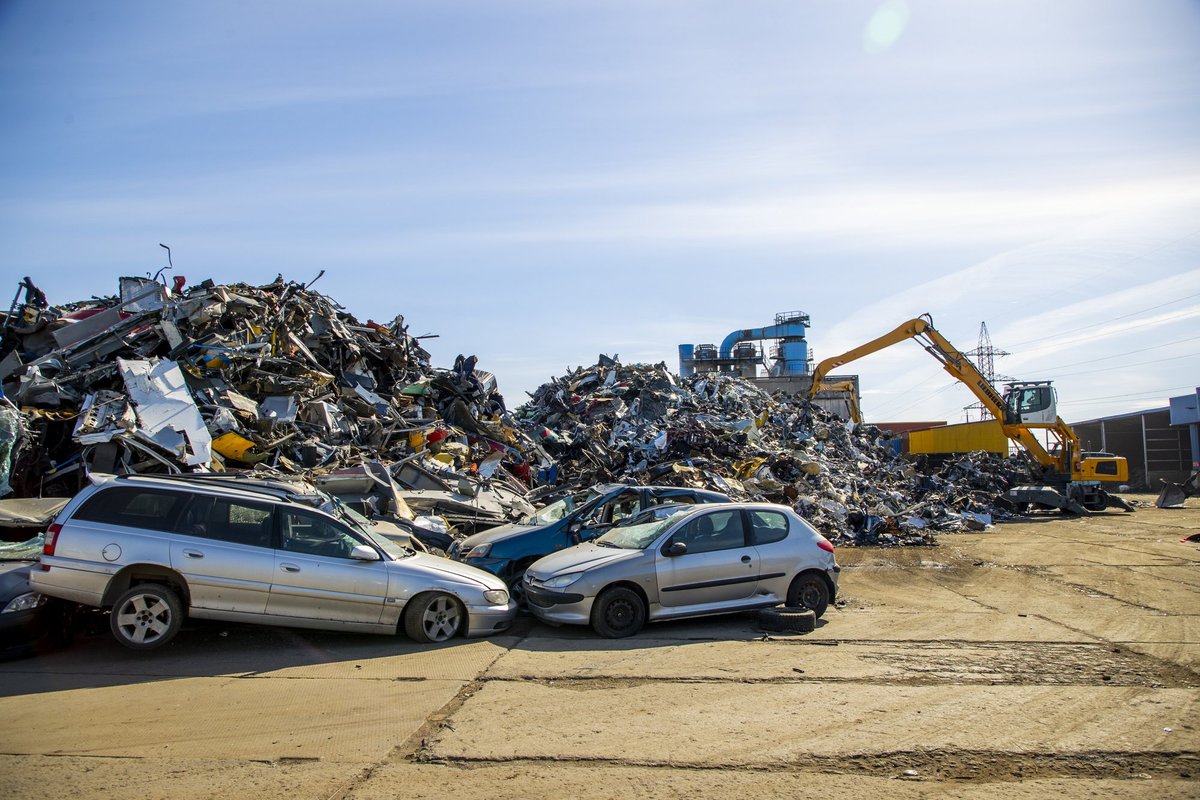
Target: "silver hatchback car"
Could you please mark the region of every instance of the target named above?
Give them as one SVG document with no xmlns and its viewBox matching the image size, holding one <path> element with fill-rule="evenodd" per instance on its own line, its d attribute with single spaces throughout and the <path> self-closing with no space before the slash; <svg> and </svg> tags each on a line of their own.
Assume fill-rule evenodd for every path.
<svg viewBox="0 0 1200 800">
<path fill-rule="evenodd" d="M 503 630 L 512 623 L 517 609 L 501 579 L 481 570 L 407 548 L 358 524 L 354 515 L 316 509 L 267 484 L 226 485 L 176 476 L 93 476 L 94 483 L 72 499 L 46 533 L 43 555 L 30 580 L 34 589 L 45 595 L 111 610 L 110 627 L 116 639 L 129 648 L 147 650 L 166 644 L 176 635 L 185 616 L 272 625 L 389 634 L 401 629 L 419 642 L 440 642 L 461 633 L 473 637 Z"/>
<path fill-rule="evenodd" d="M 540 559 L 526 570 L 525 591 L 530 609 L 539 619 L 554 624 L 590 624 L 598 634 L 613 638 L 635 635 L 647 622 L 787 605 L 812 609 L 819 618 L 836 596 L 839 570 L 831 543 L 788 507 L 758 502 L 685 507 L 660 520 L 648 515 L 642 523 L 618 527 L 588 543 L 578 545 Z"/>
</svg>

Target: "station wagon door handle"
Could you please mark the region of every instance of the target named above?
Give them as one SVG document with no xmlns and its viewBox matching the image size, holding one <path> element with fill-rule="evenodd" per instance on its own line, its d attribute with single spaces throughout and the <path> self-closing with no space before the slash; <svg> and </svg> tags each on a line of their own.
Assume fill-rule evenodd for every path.
<svg viewBox="0 0 1200 800">
<path fill-rule="evenodd" d="M 752 559 L 749 555 L 744 555 L 740 558 L 742 562 L 747 564 L 751 563 Z"/>
<path fill-rule="evenodd" d="M 285 563 L 280 565 L 282 570 L 291 573 L 295 573 L 300 571 L 300 567 L 294 564 Z"/>
<path fill-rule="evenodd" d="M 200 559 L 204 558 L 204 554 L 196 550 L 186 549 L 182 551 L 186 557 L 196 559 Z"/>
</svg>

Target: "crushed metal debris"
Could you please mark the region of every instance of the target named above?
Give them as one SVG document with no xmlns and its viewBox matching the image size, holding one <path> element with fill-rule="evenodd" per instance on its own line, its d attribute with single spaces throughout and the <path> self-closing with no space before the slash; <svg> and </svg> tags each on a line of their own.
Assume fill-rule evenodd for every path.
<svg viewBox="0 0 1200 800">
<path fill-rule="evenodd" d="M 1015 465 L 984 453 L 964 456 L 933 472 L 894 455 L 886 431 L 842 421 L 804 399 L 766 393 L 745 378 L 715 373 L 678 378 L 663 365 L 625 364 L 608 357 L 545 383 L 516 411 L 508 411 L 494 375 L 477 368 L 475 356 L 459 356 L 451 368 L 436 368 L 400 315 L 387 323 L 361 322 L 335 301 L 305 285 L 278 278 L 265 286 L 175 283 L 170 287 L 150 278 L 124 277 L 115 296 L 52 306 L 28 277 L 21 282 L 5 322 L 0 362 L 0 496 L 69 498 L 85 484 L 89 473 L 247 472 L 307 480 L 372 518 L 392 519 L 433 548 L 447 549 L 453 538 L 522 518 L 565 491 L 610 481 L 709 488 L 743 499 L 787 503 L 838 544 L 931 544 L 937 531 L 983 529 L 1004 512 L 993 504 L 1009 483 Z"/>
<path fill-rule="evenodd" d="M 541 386 L 516 413 L 527 434 L 538 438 L 555 459 L 563 482 L 586 485 L 617 480 L 712 489 L 739 499 L 787 503 L 837 544 L 906 545 L 932 544 L 936 531 L 981 530 L 1008 513 L 995 505 L 996 498 L 1026 466 L 982 452 L 961 456 L 934 472 L 922 472 L 887 445 L 891 435 L 872 426 L 844 422 L 803 398 L 767 394 L 752 382 L 737 376 L 713 373 L 678 378 L 663 365 L 625 365 L 603 355 L 595 366 L 576 369 Z"/>
</svg>

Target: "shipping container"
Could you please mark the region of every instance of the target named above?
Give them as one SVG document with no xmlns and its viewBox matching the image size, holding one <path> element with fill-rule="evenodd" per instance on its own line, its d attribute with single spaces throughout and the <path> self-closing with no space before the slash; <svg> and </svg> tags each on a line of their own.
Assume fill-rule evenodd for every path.
<svg viewBox="0 0 1200 800">
<path fill-rule="evenodd" d="M 942 426 L 907 433 L 908 452 L 912 454 L 927 454 L 960 453 L 979 451 L 989 451 L 1004 455 L 1008 454 L 1009 442 L 999 422 L 993 419 L 985 421 Z"/>
</svg>

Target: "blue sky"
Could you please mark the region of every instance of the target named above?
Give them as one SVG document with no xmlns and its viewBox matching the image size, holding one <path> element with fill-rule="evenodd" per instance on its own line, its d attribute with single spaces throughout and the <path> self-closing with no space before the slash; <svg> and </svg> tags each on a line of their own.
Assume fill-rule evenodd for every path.
<svg viewBox="0 0 1200 800">
<path fill-rule="evenodd" d="M 971 349 L 985 320 L 1007 376 L 1056 380 L 1068 421 L 1161 405 L 1200 381 L 1200 3 L 1175 0 L 795 2 L 467 2 L 53 3 L 1 0 L 0 10 L 0 289 L 29 274 L 57 303 L 115 291 L 118 275 L 151 273 L 165 262 L 158 242 L 171 244 L 179 274 L 222 281 L 311 280 L 362 319 L 404 315 L 443 366 L 463 351 L 497 374 L 511 405 L 551 376 L 609 352 L 627 361 L 675 361 L 678 342 L 718 342 L 732 329 L 769 324 L 777 311 L 806 310 L 817 359 L 850 348 L 926 311 L 960 349 Z M 869 419 L 960 419 L 971 397 L 913 343 L 857 362 Z"/>
</svg>

